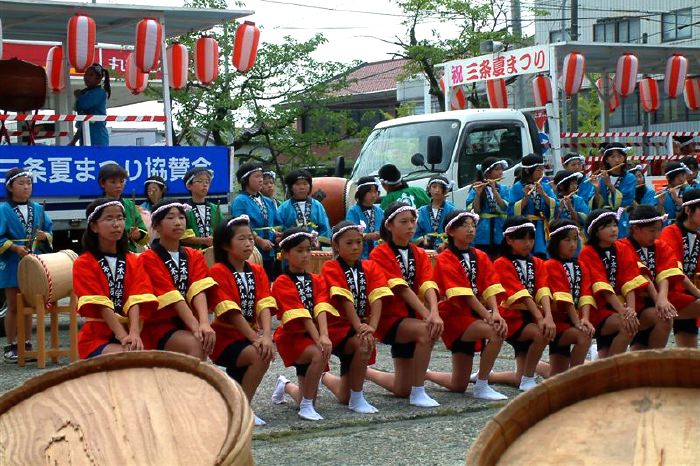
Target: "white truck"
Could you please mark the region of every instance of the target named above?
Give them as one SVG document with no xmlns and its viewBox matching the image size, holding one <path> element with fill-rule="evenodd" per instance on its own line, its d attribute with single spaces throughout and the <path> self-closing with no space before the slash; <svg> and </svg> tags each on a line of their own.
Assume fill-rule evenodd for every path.
<svg viewBox="0 0 700 466">
<path fill-rule="evenodd" d="M 496 157 L 500 160 L 507 160 L 510 168 L 506 171 L 504 183 L 512 183 L 514 169 L 524 155 L 531 153 L 543 154 L 534 119 L 529 115 L 512 109 L 470 109 L 398 118 L 377 124 L 362 147 L 351 174 L 351 178 L 355 183 L 362 176 L 376 176 L 382 165 L 389 163 L 396 165 L 409 184 L 424 187 L 431 176 L 441 174 L 455 183 L 450 200 L 460 208 L 464 208 L 467 195 L 479 164 L 487 157 Z"/>
</svg>

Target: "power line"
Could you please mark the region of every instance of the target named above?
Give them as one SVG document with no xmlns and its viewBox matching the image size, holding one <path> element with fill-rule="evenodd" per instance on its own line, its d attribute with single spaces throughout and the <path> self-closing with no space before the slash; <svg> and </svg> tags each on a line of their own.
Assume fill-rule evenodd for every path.
<svg viewBox="0 0 700 466">
<path fill-rule="evenodd" d="M 260 0 L 261 2 L 300 7 L 304 8 L 317 9 L 326 11 L 341 12 L 376 15 L 380 16 L 384 16 L 397 17 L 404 18 L 413 16 L 414 15 L 380 12 L 376 12 L 360 10 L 346 9 L 326 7 L 317 5 L 312 5 L 293 2 L 289 2 L 276 0 Z"/>
</svg>

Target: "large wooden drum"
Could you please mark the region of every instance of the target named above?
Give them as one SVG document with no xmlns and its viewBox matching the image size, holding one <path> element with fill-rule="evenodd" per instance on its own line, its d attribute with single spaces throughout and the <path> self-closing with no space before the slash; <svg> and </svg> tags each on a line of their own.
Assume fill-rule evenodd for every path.
<svg viewBox="0 0 700 466">
<path fill-rule="evenodd" d="M 42 67 L 14 58 L 7 60 L 0 60 L 0 109 L 7 111 L 20 112 L 35 110 L 41 108 L 44 104 L 46 97 L 47 80 L 45 71 Z"/>
<path fill-rule="evenodd" d="M 498 465 L 668 465 L 697 464 L 700 453 L 700 364 L 700 352 L 693 349 L 671 349 L 627 353 L 580 366 L 548 380 L 513 400 L 488 423 L 474 442 L 466 463 L 475 466 Z"/>
<path fill-rule="evenodd" d="M 4 464 L 143 465 L 252 465 L 251 445 L 253 425 L 253 415 L 245 395 L 240 386 L 214 366 L 177 353 L 148 351 L 100 356 L 40 375 L 0 397 L 0 458 Z"/>
<path fill-rule="evenodd" d="M 18 273 L 18 283 L 21 293 L 32 301 L 37 294 L 43 297 L 45 304 L 55 302 L 70 295 L 73 288 L 72 281 L 72 272 L 73 262 L 79 257 L 73 250 L 62 250 L 54 253 L 35 255 L 31 254 L 23 257 L 19 262 Z"/>
<path fill-rule="evenodd" d="M 312 251 L 309 266 L 307 272 L 315 274 L 320 274 L 324 263 L 329 260 L 333 259 L 333 252 L 329 251 Z"/>
<path fill-rule="evenodd" d="M 352 181 L 344 178 L 334 177 L 325 177 L 321 178 L 312 178 L 312 196 L 319 199 L 322 203 L 328 216 L 331 227 L 336 224 L 345 219 L 347 210 L 354 205 L 355 201 L 354 197 L 357 190 L 356 184 Z"/>
</svg>

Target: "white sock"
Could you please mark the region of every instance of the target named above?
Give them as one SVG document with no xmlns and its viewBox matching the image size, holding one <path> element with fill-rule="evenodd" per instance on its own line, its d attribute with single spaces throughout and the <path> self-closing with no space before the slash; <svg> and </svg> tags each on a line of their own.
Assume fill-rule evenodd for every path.
<svg viewBox="0 0 700 466">
<path fill-rule="evenodd" d="M 476 378 L 478 379 L 475 382 L 475 387 L 481 387 L 488 386 L 488 379 L 486 379 L 484 380 Z"/>
<path fill-rule="evenodd" d="M 483 380 L 477 379 L 475 386 L 473 390 L 473 394 L 474 398 L 483 400 L 492 401 L 506 400 L 507 396 L 497 391 L 490 387 L 487 380 Z"/>
<path fill-rule="evenodd" d="M 370 414 L 377 413 L 378 409 L 368 403 L 364 397 L 362 390 L 356 392 L 352 390 L 350 392 L 350 399 L 348 405 L 349 409 L 355 412 L 362 414 Z"/>
<path fill-rule="evenodd" d="M 265 426 L 266 424 L 266 422 L 254 414 L 254 425 L 257 426 Z"/>
<path fill-rule="evenodd" d="M 520 384 L 519 389 L 523 391 L 526 391 L 536 386 L 536 380 L 534 376 L 531 377 L 523 375 Z"/>
<path fill-rule="evenodd" d="M 425 386 L 413 386 L 411 392 L 409 399 L 410 404 L 415 406 L 422 407 L 436 407 L 441 405 L 437 401 L 428 396 L 425 390 Z"/>
<path fill-rule="evenodd" d="M 299 406 L 299 416 L 304 419 L 314 421 L 323 420 L 323 418 L 315 409 L 313 405 L 313 400 L 303 398 Z"/>
</svg>

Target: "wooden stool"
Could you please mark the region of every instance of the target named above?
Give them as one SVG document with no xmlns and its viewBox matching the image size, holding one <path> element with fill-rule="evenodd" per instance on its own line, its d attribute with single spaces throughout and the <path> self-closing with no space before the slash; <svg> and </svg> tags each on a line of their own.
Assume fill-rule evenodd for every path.
<svg viewBox="0 0 700 466">
<path fill-rule="evenodd" d="M 38 294 L 34 296 L 34 302 L 33 306 L 24 301 L 28 298 L 19 293 L 17 297 L 17 330 L 18 352 L 18 366 L 23 367 L 28 357 L 36 357 L 38 368 L 45 368 L 47 355 L 57 364 L 60 356 L 68 356 L 71 362 L 78 360 L 77 336 L 78 332 L 77 317 L 77 299 L 72 292 L 70 296 L 70 302 L 68 306 L 60 306 L 52 302 L 50 307 L 44 304 L 44 299 L 42 295 Z M 31 333 L 31 329 L 24 329 L 26 315 L 32 316 L 36 314 L 37 326 L 37 341 L 36 350 L 27 352 L 25 344 L 27 333 Z M 70 318 L 69 332 L 70 338 L 69 348 L 59 348 L 58 319 L 60 314 L 68 314 Z M 50 314 L 50 348 L 46 349 L 45 326 L 46 314 Z"/>
</svg>

